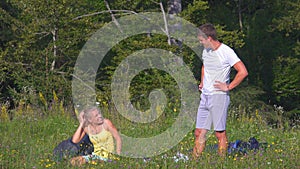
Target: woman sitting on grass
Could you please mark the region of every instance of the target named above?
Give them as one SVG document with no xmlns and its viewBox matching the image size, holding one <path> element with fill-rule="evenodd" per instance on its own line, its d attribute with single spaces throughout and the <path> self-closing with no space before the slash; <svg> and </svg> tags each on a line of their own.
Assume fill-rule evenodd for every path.
<svg viewBox="0 0 300 169">
<path fill-rule="evenodd" d="M 114 138 L 116 142 L 116 153 L 120 155 L 121 151 L 121 138 L 117 130 L 110 120 L 104 119 L 101 113 L 99 108 L 95 107 L 90 108 L 84 111 L 79 114 L 79 121 L 80 123 L 77 129 L 72 138 L 73 143 L 78 143 L 87 133 L 94 147 L 94 151 L 91 155 L 81 156 L 75 157 L 71 159 L 71 165 L 81 165 L 91 161 L 96 160 L 107 161 L 112 153 L 114 152 Z"/>
</svg>

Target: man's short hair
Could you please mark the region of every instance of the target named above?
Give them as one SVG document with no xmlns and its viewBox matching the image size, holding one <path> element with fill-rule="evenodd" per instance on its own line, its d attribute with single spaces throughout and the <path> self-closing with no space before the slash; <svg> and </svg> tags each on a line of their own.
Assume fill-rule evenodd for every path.
<svg viewBox="0 0 300 169">
<path fill-rule="evenodd" d="M 200 36 L 202 36 L 205 38 L 211 37 L 213 40 L 217 40 L 217 33 L 215 28 L 213 24 L 209 23 L 208 23 L 201 25 L 199 28 L 200 30 L 198 34 Z M 206 36 L 203 36 L 204 34 Z"/>
</svg>

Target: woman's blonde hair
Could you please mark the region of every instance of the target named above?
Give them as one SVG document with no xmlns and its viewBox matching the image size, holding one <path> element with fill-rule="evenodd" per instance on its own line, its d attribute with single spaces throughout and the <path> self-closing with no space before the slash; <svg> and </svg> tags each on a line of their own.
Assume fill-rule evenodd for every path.
<svg viewBox="0 0 300 169">
<path fill-rule="evenodd" d="M 86 119 L 86 122 L 85 122 L 87 126 L 89 123 L 90 118 L 91 120 L 91 112 L 95 111 L 95 110 L 101 115 L 102 115 L 101 110 L 97 107 L 96 106 L 88 108 L 83 111 L 84 113 L 84 119 Z"/>
</svg>

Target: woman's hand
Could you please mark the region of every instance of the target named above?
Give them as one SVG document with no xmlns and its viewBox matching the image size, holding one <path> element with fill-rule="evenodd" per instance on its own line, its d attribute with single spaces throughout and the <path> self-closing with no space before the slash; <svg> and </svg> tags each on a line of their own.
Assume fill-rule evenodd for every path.
<svg viewBox="0 0 300 169">
<path fill-rule="evenodd" d="M 81 112 L 80 113 L 78 117 L 79 122 L 82 127 L 84 126 L 85 122 L 84 116 L 84 112 L 83 111 Z"/>
<path fill-rule="evenodd" d="M 78 116 L 79 123 L 80 123 L 77 129 L 72 137 L 72 142 L 77 144 L 77 143 L 81 142 L 80 141 L 84 136 L 86 134 L 84 130 L 85 125 L 84 112 L 80 112 Z"/>
</svg>

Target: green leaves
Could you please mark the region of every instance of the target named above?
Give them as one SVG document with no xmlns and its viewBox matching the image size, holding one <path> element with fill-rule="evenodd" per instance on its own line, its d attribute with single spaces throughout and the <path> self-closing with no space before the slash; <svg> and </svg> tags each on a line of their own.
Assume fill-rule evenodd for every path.
<svg viewBox="0 0 300 169">
<path fill-rule="evenodd" d="M 70 0 L 41 1 L 31 0 L 7 0 L 1 1 L 0 16 L 0 68 L 0 97 L 2 103 L 8 98 L 17 104 L 16 100 L 11 98 L 21 98 L 23 87 L 28 87 L 37 93 L 42 91 L 47 101 L 52 100 L 52 91 L 56 91 L 59 98 L 64 98 L 65 103 L 70 103 L 72 99 L 71 84 L 73 68 L 79 53 L 87 40 L 100 28 L 107 23 L 112 21 L 112 17 L 104 1 L 98 1 L 84 0 L 80 1 Z M 290 0 L 286 1 L 274 0 L 257 1 L 245 0 L 228 1 L 218 0 L 210 1 L 196 0 L 192 1 L 181 1 L 182 11 L 179 15 L 197 26 L 209 21 L 215 25 L 219 34 L 219 39 L 235 49 L 249 70 L 248 85 L 258 86 L 257 90 L 248 90 L 254 93 L 259 89 L 266 93 L 259 97 L 245 94 L 236 96 L 240 98 L 247 97 L 258 101 L 264 96 L 266 101 L 281 105 L 288 110 L 296 109 L 299 98 L 299 65 L 300 46 L 299 37 L 299 0 Z M 99 100 L 105 100 L 108 104 L 110 100 L 110 92 L 109 88 L 113 74 L 119 63 L 132 53 L 142 49 L 151 48 L 158 48 L 168 50 L 180 56 L 193 72 L 196 79 L 200 78 L 201 59 L 183 44 L 182 48 L 167 43 L 168 37 L 161 35 L 145 34 L 128 38 L 117 45 L 108 53 L 99 67 L 96 85 Z M 149 91 L 159 86 L 158 83 L 163 83 L 172 91 L 176 85 L 174 80 L 164 72 L 155 70 L 148 70 L 139 74 L 132 83 L 131 93 L 133 101 L 138 103 L 142 109 L 147 109 L 149 103 L 146 96 Z M 160 2 L 164 5 L 164 10 L 168 9 L 169 1 L 145 1 L 140 0 L 132 1 L 115 0 L 107 2 L 115 18 L 121 17 L 136 12 L 161 12 Z M 107 41 L 111 40 L 109 35 Z"/>
<path fill-rule="evenodd" d="M 209 8 L 208 2 L 200 0 L 196 0 L 192 3 L 188 4 L 187 8 L 184 10 L 183 11 L 180 15 L 181 16 L 187 20 L 195 24 L 196 25 L 200 25 L 207 21 L 205 19 L 207 16 L 207 11 Z"/>
<path fill-rule="evenodd" d="M 278 57 L 276 61 L 274 61 L 274 65 L 273 69 L 275 77 L 274 76 L 273 87 L 274 92 L 276 92 L 276 97 L 277 101 L 282 102 L 286 105 L 288 105 L 292 107 L 294 107 L 294 106 L 290 104 L 294 102 L 299 104 L 300 86 L 300 68 L 299 64 L 300 60 L 298 58 L 286 57 Z"/>
</svg>

